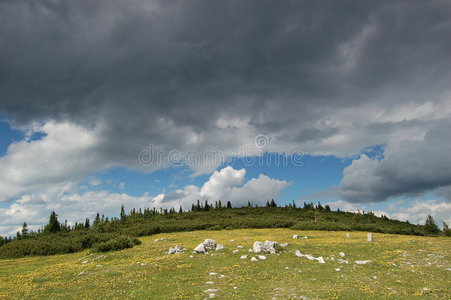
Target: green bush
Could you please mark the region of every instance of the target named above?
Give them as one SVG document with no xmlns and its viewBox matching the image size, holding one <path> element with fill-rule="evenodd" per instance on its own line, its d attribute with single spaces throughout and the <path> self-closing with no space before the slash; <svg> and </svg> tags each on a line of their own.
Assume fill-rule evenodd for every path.
<svg viewBox="0 0 451 300">
<path fill-rule="evenodd" d="M 123 249 L 132 248 L 133 246 L 141 244 L 140 240 L 136 238 L 131 238 L 127 236 L 120 236 L 116 238 L 109 240 L 105 242 L 99 243 L 94 246 L 94 251 L 97 252 L 104 252 L 121 250 Z"/>
</svg>

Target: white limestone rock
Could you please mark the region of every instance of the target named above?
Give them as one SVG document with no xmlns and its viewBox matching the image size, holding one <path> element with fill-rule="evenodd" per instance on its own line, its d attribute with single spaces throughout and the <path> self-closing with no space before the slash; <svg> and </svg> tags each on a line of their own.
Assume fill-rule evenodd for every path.
<svg viewBox="0 0 451 300">
<path fill-rule="evenodd" d="M 194 249 L 195 252 L 198 253 L 205 253 L 206 251 L 206 249 L 203 243 L 200 244 L 195 248 Z"/>
<path fill-rule="evenodd" d="M 298 239 L 299 238 L 298 234 L 294 234 L 292 238 L 294 239 Z"/>
<path fill-rule="evenodd" d="M 273 254 L 277 253 L 276 248 L 278 245 L 278 243 L 273 241 L 268 241 L 268 240 L 263 243 L 258 241 L 255 241 L 253 247 L 253 252 L 256 253 L 263 253 L 261 252 Z"/>
<path fill-rule="evenodd" d="M 171 247 L 169 248 L 168 253 L 170 255 L 178 253 L 182 253 L 183 250 L 182 249 L 180 246 L 176 245 L 177 246 Z"/>
</svg>

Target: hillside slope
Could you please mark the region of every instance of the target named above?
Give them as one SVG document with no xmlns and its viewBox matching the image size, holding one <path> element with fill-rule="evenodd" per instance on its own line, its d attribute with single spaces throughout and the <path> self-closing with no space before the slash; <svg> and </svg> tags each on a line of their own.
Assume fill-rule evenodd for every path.
<svg viewBox="0 0 451 300">
<path fill-rule="evenodd" d="M 409 299 L 427 296 L 443 300 L 451 295 L 451 240 L 446 238 L 380 234 L 373 234 L 375 242 L 366 242 L 366 233 L 352 231 L 350 238 L 345 238 L 345 232 L 309 231 L 295 231 L 287 229 L 244 229 L 240 230 L 202 231 L 157 234 L 151 237 L 141 237 L 142 244 L 131 249 L 106 253 L 90 253 L 86 251 L 72 254 L 4 260 L 0 260 L 0 299 L 36 298 L 58 299 L 103 298 L 122 299 L 126 297 L 141 299 L 203 299 L 210 295 L 218 299 L 255 299 L 350 298 L 370 299 L 394 296 L 399 299 Z M 265 255 L 268 259 L 251 262 L 250 257 L 255 255 L 247 251 L 257 241 L 272 240 L 289 244 L 280 255 Z M 225 246 L 225 250 L 213 251 L 208 255 L 191 253 L 192 249 L 206 238 L 212 238 Z M 324 256 L 324 264 L 294 255 L 295 250 L 315 256 Z M 182 254 L 166 255 L 169 247 L 176 245 L 188 248 Z M 369 264 L 361 265 L 355 264 L 359 260 L 371 260 Z M 296 240 L 291 239 L 295 232 L 302 238 Z M 248 255 L 248 259 L 239 259 L 243 255 Z M 349 261 L 340 263 L 339 259 Z M 342 258 L 340 252 L 346 254 Z"/>
</svg>

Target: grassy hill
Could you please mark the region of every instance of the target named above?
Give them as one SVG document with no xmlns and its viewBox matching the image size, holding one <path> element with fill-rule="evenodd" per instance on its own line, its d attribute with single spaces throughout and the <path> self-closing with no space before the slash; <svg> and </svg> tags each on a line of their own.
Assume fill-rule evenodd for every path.
<svg viewBox="0 0 451 300">
<path fill-rule="evenodd" d="M 415 235 L 438 235 L 438 228 L 431 228 L 390 219 L 384 216 L 378 217 L 370 212 L 353 213 L 336 211 L 332 211 L 326 206 L 307 204 L 302 208 L 297 208 L 293 206 L 277 207 L 273 204 L 266 207 L 254 207 L 230 208 L 205 206 L 197 204 L 190 212 L 179 212 L 163 210 L 159 211 L 147 209 L 142 211 L 133 209 L 128 215 L 121 211 L 121 218 L 104 219 L 99 216 L 95 219 L 92 225 L 87 224 L 77 224 L 71 227 L 59 224 L 56 219 L 56 215 L 52 213 L 49 224 L 44 228 L 42 233 L 34 233 L 22 235 L 0 247 L 0 258 L 14 258 L 32 255 L 48 255 L 77 252 L 89 248 L 102 252 L 132 247 L 139 243 L 138 237 L 162 233 L 201 230 L 236 229 L 249 228 L 290 228 L 294 230 L 365 231 L 384 233 Z"/>
<path fill-rule="evenodd" d="M 305 231 L 280 228 L 275 229 L 251 229 L 163 233 L 148 237 L 141 237 L 142 244 L 130 249 L 105 253 L 93 253 L 88 250 L 77 253 L 50 256 L 0 260 L 0 299 L 121 299 L 125 297 L 137 299 L 205 299 L 212 293 L 216 299 L 306 299 L 379 299 L 383 298 L 406 299 L 425 298 L 448 299 L 451 294 L 451 242 L 450 238 L 384 234 L 374 233 L 374 242 L 366 242 L 366 232 L 351 232 L 350 238 L 346 238 L 343 231 Z M 267 259 L 252 262 L 248 250 L 256 240 L 271 240 L 290 243 L 279 255 L 266 255 Z M 209 255 L 201 254 L 191 254 L 191 250 L 206 238 L 215 239 L 227 248 L 219 251 L 211 251 Z M 315 256 L 324 256 L 324 264 L 293 255 L 296 250 Z M 179 245 L 188 249 L 181 254 L 167 255 L 168 247 Z M 309 237 L 296 240 L 291 239 L 294 233 Z M 367 265 L 357 265 L 356 260 L 372 260 Z M 247 260 L 240 259 L 240 255 L 249 255 Z M 339 259 L 347 260 L 349 263 L 340 263 Z M 344 252 L 346 256 L 340 257 L 339 252 Z"/>
</svg>

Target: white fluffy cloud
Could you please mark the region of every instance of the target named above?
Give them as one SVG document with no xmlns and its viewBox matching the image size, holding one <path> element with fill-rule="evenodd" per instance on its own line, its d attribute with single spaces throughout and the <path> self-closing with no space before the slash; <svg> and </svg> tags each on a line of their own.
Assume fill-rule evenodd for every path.
<svg viewBox="0 0 451 300">
<path fill-rule="evenodd" d="M 0 209 L 0 234 L 13 234 L 21 225 L 25 221 L 35 230 L 47 221 L 49 213 L 54 210 L 58 213 L 60 221 L 66 219 L 71 222 L 83 221 L 85 217 L 93 218 L 97 212 L 111 217 L 118 214 L 120 206 L 124 205 L 127 209 L 148 207 L 177 208 L 181 205 L 185 210 L 190 209 L 192 204 L 199 200 L 203 201 L 207 200 L 211 203 L 220 199 L 224 204 L 230 200 L 234 206 L 246 205 L 248 201 L 252 203 L 261 205 L 271 198 L 277 199 L 281 190 L 288 186 L 288 182 L 274 179 L 262 174 L 258 177 L 245 182 L 246 169 L 236 170 L 229 166 L 214 172 L 202 187 L 188 185 L 181 189 L 169 193 L 152 196 L 147 194 L 137 197 L 122 193 L 112 193 L 105 191 L 91 191 L 82 193 L 74 192 L 74 186 L 60 186 L 49 189 L 44 193 L 27 194 L 5 209 Z"/>
<path fill-rule="evenodd" d="M 289 182 L 281 180 L 273 179 L 261 173 L 259 177 L 250 179 L 248 182 L 244 183 L 246 173 L 246 169 L 237 170 L 229 166 L 219 171 L 215 171 L 210 177 L 208 181 L 200 188 L 192 185 L 187 186 L 183 189 L 177 190 L 168 194 L 161 194 L 154 198 L 156 206 L 169 207 L 177 207 L 181 204 L 185 209 L 190 208 L 192 204 L 198 199 L 202 201 L 208 200 L 212 203 L 219 200 L 224 204 L 230 200 L 233 206 L 243 206 L 250 202 L 253 204 L 263 205 L 268 200 L 279 198 L 280 191 L 289 185 Z"/>
</svg>

